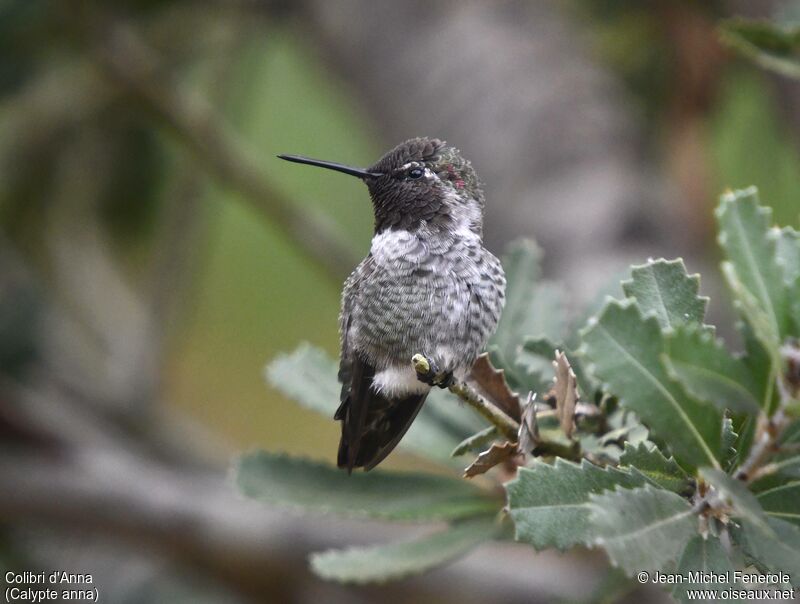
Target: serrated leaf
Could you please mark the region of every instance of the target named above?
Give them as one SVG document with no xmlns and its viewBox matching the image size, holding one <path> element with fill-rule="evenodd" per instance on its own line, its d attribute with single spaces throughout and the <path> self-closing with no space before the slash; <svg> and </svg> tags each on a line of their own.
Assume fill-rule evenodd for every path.
<svg viewBox="0 0 800 604">
<path fill-rule="evenodd" d="M 781 266 L 791 306 L 791 312 L 794 325 L 794 334 L 800 333 L 800 232 L 790 227 L 779 229 L 773 229 L 773 233 L 776 239 L 776 248 L 777 262 Z"/>
<path fill-rule="evenodd" d="M 640 472 L 653 484 L 662 488 L 684 495 L 691 492 L 692 486 L 688 476 L 672 457 L 668 458 L 654 445 L 648 446 L 644 443 L 640 443 L 636 447 L 629 443 L 625 443 L 624 451 L 619 460 L 620 465 L 630 467 L 632 472 Z"/>
<path fill-rule="evenodd" d="M 293 353 L 278 355 L 265 369 L 266 378 L 273 387 L 302 406 L 332 419 L 339 402 L 341 386 L 338 382 L 336 365 L 325 352 L 304 342 Z M 453 400 L 440 401 L 447 396 L 442 392 L 433 392 L 400 444 L 401 449 L 454 467 L 449 453 L 469 431 L 461 426 L 452 417 L 457 414 L 467 416 L 469 412 L 458 407 Z"/>
<path fill-rule="evenodd" d="M 684 323 L 702 323 L 709 298 L 698 296 L 700 280 L 699 275 L 688 275 L 683 261 L 679 259 L 670 261 L 660 259 L 643 265 L 633 266 L 631 270 L 632 279 L 621 283 L 626 297 L 634 298 L 644 316 L 654 314 L 662 329 L 673 328 Z"/>
<path fill-rule="evenodd" d="M 687 544 L 680 558 L 676 575 L 683 577 L 690 577 L 699 573 L 713 573 L 714 577 L 722 576 L 733 577 L 735 569 L 718 538 L 711 535 L 705 538 L 700 535 L 696 535 Z M 697 601 L 696 597 L 690 598 L 686 592 L 696 590 L 708 590 L 711 586 L 715 590 L 738 588 L 735 583 L 702 582 L 698 583 L 685 583 L 677 584 L 671 594 L 680 602 Z"/>
<path fill-rule="evenodd" d="M 619 486 L 630 488 L 644 484 L 644 478 L 613 468 L 602 469 L 584 460 L 579 465 L 557 458 L 553 466 L 535 459 L 532 468 L 520 468 L 515 479 L 506 484 L 509 513 L 514 522 L 517 540 L 529 542 L 537 549 L 555 547 L 562 550 L 575 545 L 590 543 L 594 537 L 594 531 L 589 521 L 590 512 L 589 495 Z"/>
<path fill-rule="evenodd" d="M 729 262 L 722 262 L 721 270 L 728 286 L 735 298 L 734 305 L 752 330 L 752 335 L 768 356 L 770 367 L 778 366 L 780 336 L 767 311 L 760 304 L 757 298 L 746 287 L 740 278 L 733 264 Z"/>
<path fill-rule="evenodd" d="M 795 480 L 769 489 L 756 494 L 756 497 L 764 511 L 769 516 L 781 519 L 794 524 L 800 525 L 800 481 Z"/>
<path fill-rule="evenodd" d="M 670 376 L 681 383 L 687 392 L 700 400 L 711 402 L 721 410 L 729 409 L 736 412 L 746 412 L 757 413 L 759 409 L 759 389 L 745 364 L 731 355 L 714 336 L 712 332 L 691 326 L 679 326 L 666 338 L 667 351 L 662 360 Z"/>
<path fill-rule="evenodd" d="M 380 583 L 424 572 L 458 558 L 478 545 L 495 537 L 500 529 L 493 516 L 484 516 L 456 523 L 443 530 L 409 541 L 382 545 L 334 550 L 312 554 L 310 561 L 311 567 L 315 573 L 325 579 L 355 584 Z"/>
<path fill-rule="evenodd" d="M 781 229 L 773 228 L 769 234 L 776 240 L 776 254 L 777 262 L 782 269 L 784 281 L 787 285 L 793 285 L 800 277 L 800 232 L 791 227 L 785 227 Z"/>
<path fill-rule="evenodd" d="M 372 471 L 368 473 L 355 473 L 351 476 L 340 469 L 309 460 L 261 451 L 244 455 L 236 461 L 234 468 L 236 485 L 243 494 L 264 503 L 280 506 L 355 517 L 371 517 L 398 520 L 434 520 L 467 517 L 498 510 L 501 502 L 466 481 L 426 474 L 416 473 Z"/>
<path fill-rule="evenodd" d="M 800 78 L 800 27 L 781 26 L 765 21 L 759 21 L 736 18 L 725 21 L 720 27 L 721 37 L 725 43 L 756 63 L 765 68 L 789 77 Z"/>
<path fill-rule="evenodd" d="M 757 322 L 767 320 L 767 326 L 753 326 L 757 333 L 764 331 L 777 343 L 786 336 L 789 323 L 788 303 L 783 278 L 783 272 L 776 260 L 776 243 L 774 237 L 769 236 L 772 214 L 770 209 L 759 205 L 756 189 L 752 188 L 724 194 L 715 212 L 719 226 L 718 240 L 724 251 L 728 261 L 724 271 L 734 293 L 738 299 L 748 320 Z"/>
<path fill-rule="evenodd" d="M 607 391 L 619 397 L 621 404 L 635 412 L 639 417 L 657 436 L 668 439 L 675 456 L 689 467 L 707 464 L 717 465 L 721 434 L 721 415 L 716 409 L 692 399 L 681 387 L 668 376 L 661 362 L 661 356 L 665 351 L 664 337 L 655 317 L 643 318 L 633 300 L 623 302 L 610 301 L 595 321 L 582 333 L 585 355 L 593 365 L 595 374 L 608 385 Z"/>
<path fill-rule="evenodd" d="M 656 489 L 647 484 L 645 487 L 628 491 L 620 490 L 591 496 L 592 520 L 598 535 L 596 543 L 605 549 L 614 565 L 620 567 L 629 577 L 640 571 L 657 571 L 676 561 L 693 535 L 697 534 L 697 521 L 695 512 L 686 500 L 671 491 Z"/>
<path fill-rule="evenodd" d="M 724 417 L 722 427 L 721 450 L 723 466 L 726 470 L 730 469 L 735 463 L 738 457 L 738 453 L 735 447 L 739 436 L 735 431 L 733 425 L 733 420 L 729 417 Z"/>
<path fill-rule="evenodd" d="M 716 469 L 702 468 L 699 474 L 717 490 L 719 495 L 732 510 L 731 516 L 741 519 L 746 552 L 766 567 L 773 570 L 786 572 L 793 576 L 800 576 L 800 528 L 777 518 L 771 518 L 767 516 L 755 495 L 741 482 Z"/>
</svg>

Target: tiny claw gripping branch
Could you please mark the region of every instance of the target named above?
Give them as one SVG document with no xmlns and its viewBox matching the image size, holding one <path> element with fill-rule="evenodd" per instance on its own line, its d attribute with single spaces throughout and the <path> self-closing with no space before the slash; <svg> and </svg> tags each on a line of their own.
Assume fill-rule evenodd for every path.
<svg viewBox="0 0 800 604">
<path fill-rule="evenodd" d="M 486 399 L 467 383 L 454 378 L 452 374 L 443 375 L 436 372 L 436 365 L 431 359 L 421 354 L 415 354 L 412 358 L 412 365 L 420 381 L 448 389 L 460 398 L 496 427 L 501 434 L 513 442 L 517 442 L 519 430 L 519 423 L 510 417 L 494 404 Z"/>
</svg>

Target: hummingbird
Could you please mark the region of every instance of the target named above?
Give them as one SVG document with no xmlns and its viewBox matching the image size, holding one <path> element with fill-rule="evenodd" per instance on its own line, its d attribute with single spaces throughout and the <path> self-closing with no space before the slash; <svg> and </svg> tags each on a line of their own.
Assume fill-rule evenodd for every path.
<svg viewBox="0 0 800 604">
<path fill-rule="evenodd" d="M 484 247 L 482 238 L 484 198 L 481 184 L 470 162 L 456 149 L 435 138 L 413 138 L 398 145 L 366 169 L 294 155 L 278 155 L 281 159 L 337 171 L 362 179 L 368 189 L 374 213 L 374 231 L 369 252 L 343 284 L 340 324 L 341 357 L 338 376 L 342 386 L 340 404 L 333 418 L 342 422 L 337 465 L 351 473 L 354 468 L 373 469 L 396 447 L 416 417 L 433 386 L 443 387 L 465 378 L 496 327 L 504 305 L 506 280 L 500 261 Z M 419 376 L 410 359 L 420 353 L 430 361 L 430 372 Z"/>
</svg>

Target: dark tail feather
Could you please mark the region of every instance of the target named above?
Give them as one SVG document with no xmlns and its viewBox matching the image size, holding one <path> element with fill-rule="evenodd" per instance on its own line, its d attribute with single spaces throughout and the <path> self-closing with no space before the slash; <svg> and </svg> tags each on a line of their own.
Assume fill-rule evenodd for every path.
<svg viewBox="0 0 800 604">
<path fill-rule="evenodd" d="M 423 405 L 428 393 L 414 394 L 399 398 L 387 398 L 375 392 L 371 387 L 375 369 L 363 362 L 355 362 L 349 388 L 345 390 L 342 402 L 333 418 L 342 421 L 342 432 L 337 459 L 338 467 L 346 467 L 350 474 L 353 468 L 362 467 L 367 471 L 375 467 L 394 449 L 405 434 Z"/>
</svg>

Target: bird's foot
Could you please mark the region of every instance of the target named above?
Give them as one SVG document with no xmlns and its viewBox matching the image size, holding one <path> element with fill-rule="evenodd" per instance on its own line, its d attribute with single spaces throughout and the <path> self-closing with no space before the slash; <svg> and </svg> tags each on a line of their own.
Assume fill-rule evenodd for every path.
<svg viewBox="0 0 800 604">
<path fill-rule="evenodd" d="M 449 388 L 454 382 L 453 371 L 445 372 L 439 371 L 438 367 L 432 359 L 421 354 L 415 354 L 412 358 L 412 364 L 420 381 L 431 386 L 437 386 L 443 389 Z"/>
</svg>

